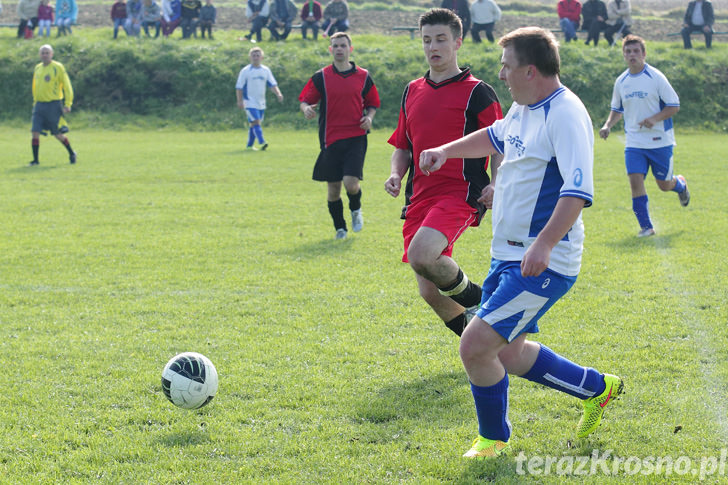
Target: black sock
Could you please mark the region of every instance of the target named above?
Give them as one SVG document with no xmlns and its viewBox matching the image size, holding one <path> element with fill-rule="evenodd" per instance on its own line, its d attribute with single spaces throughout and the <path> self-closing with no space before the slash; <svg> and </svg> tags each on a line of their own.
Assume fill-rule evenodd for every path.
<svg viewBox="0 0 728 485">
<path fill-rule="evenodd" d="M 349 194 L 347 191 L 347 195 L 349 200 L 349 211 L 353 211 L 357 210 L 361 208 L 361 197 L 362 193 L 360 188 L 359 193 L 353 194 Z"/>
<path fill-rule="evenodd" d="M 347 228 L 343 213 L 343 203 L 341 199 L 334 201 L 328 201 L 328 207 L 329 211 L 334 223 L 335 229 L 342 229 L 346 230 Z"/>
<path fill-rule="evenodd" d="M 62 143 L 65 147 L 70 155 L 74 154 L 69 141 L 66 137 L 66 140 L 63 142 Z"/>
<path fill-rule="evenodd" d="M 445 323 L 446 326 L 458 336 L 460 337 L 463 333 L 464 329 L 468 322 L 466 320 L 465 313 L 462 313 L 453 319 Z"/>
<path fill-rule="evenodd" d="M 467 308 L 477 305 L 480 303 L 482 295 L 482 290 L 480 286 L 469 280 L 464 274 L 459 268 L 455 283 L 447 287 L 439 288 L 441 294 L 448 296 L 457 303 Z"/>
<path fill-rule="evenodd" d="M 32 145 L 33 160 L 34 162 L 38 162 L 39 145 L 40 144 L 35 141 L 37 140 L 33 140 Z"/>
</svg>

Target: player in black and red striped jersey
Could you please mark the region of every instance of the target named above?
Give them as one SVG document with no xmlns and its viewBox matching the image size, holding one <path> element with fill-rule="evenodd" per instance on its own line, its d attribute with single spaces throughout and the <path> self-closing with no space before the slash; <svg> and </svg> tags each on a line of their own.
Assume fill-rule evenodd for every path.
<svg viewBox="0 0 728 485">
<path fill-rule="evenodd" d="M 385 183 L 385 190 L 395 198 L 399 195 L 404 175 L 409 172 L 406 187 L 406 205 L 403 211 L 404 261 L 409 263 L 415 272 L 420 294 L 452 331 L 460 335 L 481 301 L 481 287 L 469 280 L 451 257 L 454 243 L 469 226 L 477 226 L 485 211 L 492 203 L 494 180 L 502 155 L 493 155 L 491 162 L 492 182 L 487 173 L 489 158 L 447 160 L 446 169 L 425 177 L 417 165 L 421 151 L 461 138 L 502 118 L 502 110 L 492 87 L 471 75 L 470 70 L 458 67 L 457 52 L 462 44 L 462 27 L 460 19 L 452 11 L 445 9 L 432 9 L 421 16 L 419 23 L 425 55 L 430 68 L 424 77 L 411 81 L 404 91 L 398 126 L 388 142 L 395 147 L 391 160 L 391 174 Z"/>
<path fill-rule="evenodd" d="M 318 104 L 320 152 L 313 171 L 313 180 L 327 182 L 327 194 L 328 206 L 336 231 L 336 239 L 346 239 L 347 230 L 341 197 L 342 181 L 347 193 L 352 219 L 353 232 L 361 231 L 363 224 L 360 181 L 363 177 L 363 168 L 367 147 L 367 135 L 372 125 L 372 121 L 380 102 L 375 84 L 367 71 L 349 60 L 353 48 L 348 34 L 340 32 L 331 36 L 329 49 L 334 59 L 334 63 L 318 71 L 311 77 L 299 96 L 300 108 L 307 120 L 316 117 L 316 108 Z"/>
</svg>

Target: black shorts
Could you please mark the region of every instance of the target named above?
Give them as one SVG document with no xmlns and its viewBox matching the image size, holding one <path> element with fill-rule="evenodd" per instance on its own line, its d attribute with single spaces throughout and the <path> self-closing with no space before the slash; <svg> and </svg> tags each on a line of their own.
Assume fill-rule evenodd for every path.
<svg viewBox="0 0 728 485">
<path fill-rule="evenodd" d="M 63 113 L 62 101 L 58 100 L 57 101 L 45 102 L 36 102 L 33 108 L 32 115 L 32 126 L 31 131 L 36 132 L 49 131 L 53 135 L 59 134 L 59 121 Z"/>
<path fill-rule="evenodd" d="M 352 176 L 362 180 L 363 176 L 363 168 L 367 147 L 367 136 L 364 135 L 356 137 L 348 138 L 337 141 L 321 151 L 314 167 L 312 180 L 330 182 L 338 182 L 343 180 L 343 176 Z"/>
</svg>

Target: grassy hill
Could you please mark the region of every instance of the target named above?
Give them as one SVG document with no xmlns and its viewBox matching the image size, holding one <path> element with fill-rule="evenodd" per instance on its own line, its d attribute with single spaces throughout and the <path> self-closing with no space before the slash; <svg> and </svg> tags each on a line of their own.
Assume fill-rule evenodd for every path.
<svg viewBox="0 0 728 485">
<path fill-rule="evenodd" d="M 236 31 L 220 31 L 213 42 L 183 42 L 176 38 L 152 40 L 128 38 L 110 40 L 105 29 L 87 29 L 80 35 L 53 40 L 57 59 L 67 66 L 76 94 L 73 116 L 80 122 L 117 124 L 124 115 L 149 117 L 156 123 L 178 123 L 197 129 L 217 129 L 241 126 L 244 121 L 235 104 L 234 84 L 239 70 L 246 63 L 249 46 L 238 41 Z M 649 42 L 647 59 L 666 74 L 681 97 L 681 110 L 676 119 L 678 126 L 692 126 L 725 131 L 728 126 L 728 47 L 718 44 L 710 51 L 700 48 L 685 52 L 678 43 Z M 378 126 L 390 127 L 395 125 L 402 91 L 408 81 L 422 75 L 426 68 L 419 42 L 406 37 L 369 34 L 355 37 L 353 60 L 371 71 L 382 98 L 382 107 L 376 121 Z M 262 43 L 266 56 L 264 63 L 271 67 L 286 98 L 282 105 L 271 100 L 266 115 L 268 122 L 296 125 L 302 122 L 296 97 L 311 74 L 332 61 L 323 43 L 305 42 L 297 38 L 285 43 Z M 601 46 L 596 49 L 577 44 L 562 46 L 562 81 L 582 98 L 596 124 L 601 123 L 607 114 L 614 79 L 625 67 L 619 50 Z M 4 118 L 27 119 L 31 107 L 30 80 L 33 67 L 38 61 L 37 51 L 40 41 L 22 41 L 6 35 L 0 38 L 0 78 L 5 81 L 0 100 Z M 504 107 L 511 103 L 509 94 L 497 77 L 500 64 L 500 48 L 491 45 L 477 46 L 467 41 L 459 53 L 460 64 L 471 66 L 474 74 L 494 86 Z"/>
</svg>

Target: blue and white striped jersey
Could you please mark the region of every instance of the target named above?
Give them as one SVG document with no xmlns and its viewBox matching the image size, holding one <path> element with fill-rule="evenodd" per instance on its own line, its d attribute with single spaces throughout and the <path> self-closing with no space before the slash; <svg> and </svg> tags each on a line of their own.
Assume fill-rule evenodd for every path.
<svg viewBox="0 0 728 485">
<path fill-rule="evenodd" d="M 487 129 L 492 143 L 500 153 L 504 154 L 504 159 L 497 172 L 492 215 L 493 237 L 491 247 L 491 257 L 504 261 L 521 261 L 526 250 L 549 220 L 560 197 L 568 196 L 584 199 L 587 206 L 591 205 L 593 197 L 593 156 L 594 134 L 590 117 L 581 100 L 567 88 L 562 86 L 541 101 L 527 106 L 513 103 L 505 118 L 497 121 Z M 552 250 L 549 269 L 567 276 L 576 276 L 580 270 L 584 236 L 581 214 L 563 239 Z"/>
<path fill-rule="evenodd" d="M 663 73 L 646 63 L 644 68 L 639 74 L 630 74 L 629 70 L 625 70 L 615 81 L 611 103 L 611 110 L 623 114 L 626 137 L 626 148 L 658 148 L 675 144 L 672 117 L 655 124 L 652 128 L 640 127 L 639 122 L 659 112 L 666 106 L 680 106 L 679 97 Z"/>
<path fill-rule="evenodd" d="M 266 88 L 271 88 L 278 85 L 270 69 L 264 65 L 256 68 L 251 64 L 247 64 L 240 72 L 237 80 L 236 89 L 242 90 L 246 108 L 253 108 L 262 110 L 266 109 Z"/>
</svg>

